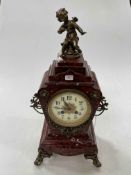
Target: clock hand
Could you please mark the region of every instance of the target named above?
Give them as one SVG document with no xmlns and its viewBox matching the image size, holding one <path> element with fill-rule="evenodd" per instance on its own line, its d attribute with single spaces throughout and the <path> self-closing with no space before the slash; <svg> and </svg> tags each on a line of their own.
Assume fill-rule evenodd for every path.
<svg viewBox="0 0 131 175">
<path fill-rule="evenodd" d="M 70 109 L 71 111 L 71 109 L 68 103 L 64 100 L 63 100 L 65 105 L 69 111 Z"/>
</svg>

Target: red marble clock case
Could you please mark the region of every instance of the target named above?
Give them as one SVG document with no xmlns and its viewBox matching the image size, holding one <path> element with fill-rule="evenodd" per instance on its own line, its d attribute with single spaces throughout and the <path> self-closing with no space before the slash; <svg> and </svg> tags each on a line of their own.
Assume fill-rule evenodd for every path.
<svg viewBox="0 0 131 175">
<path fill-rule="evenodd" d="M 44 75 L 43 79 L 37 94 L 35 94 L 38 99 L 45 116 L 45 120 L 41 137 L 40 144 L 38 149 L 39 153 L 35 161 L 35 165 L 40 165 L 44 157 L 51 157 L 52 153 L 56 153 L 62 155 L 73 155 L 84 154 L 85 158 L 89 158 L 92 159 L 95 166 L 100 167 L 101 165 L 97 157 L 98 151 L 93 127 L 92 120 L 99 105 L 102 98 L 102 94 L 96 77 L 94 72 L 90 70 L 90 66 L 87 63 L 81 55 L 78 59 L 67 59 L 58 61 L 54 60 L 48 71 Z M 84 93 L 90 101 L 92 108 L 92 113 L 89 120 L 80 126 L 76 127 L 62 127 L 54 123 L 50 118 L 48 114 L 48 102 L 53 95 L 57 92 L 63 89 L 76 89 Z M 71 80 L 66 80 L 65 77 L 67 75 L 72 75 L 73 79 Z"/>
<path fill-rule="evenodd" d="M 83 57 L 79 57 L 81 58 L 71 61 L 59 61 L 54 60 L 53 64 L 50 66 L 49 70 L 45 73 L 39 90 L 37 96 L 39 99 L 45 116 L 50 128 L 55 128 L 64 134 L 65 133 L 69 134 L 73 134 L 78 133 L 78 131 L 84 130 L 85 127 L 87 131 L 87 125 L 89 126 L 94 116 L 102 97 L 102 94 L 96 78 L 95 73 L 91 71 L 89 66 L 86 61 L 84 61 Z M 48 102 L 53 95 L 60 90 L 64 90 L 62 89 L 76 89 L 84 93 L 90 101 L 92 108 L 92 113 L 89 120 L 83 124 L 81 126 L 72 128 L 62 127 L 57 125 L 52 121 L 51 120 L 49 115 L 48 114 Z M 71 75 L 73 76 L 73 80 L 65 80 L 65 75 Z"/>
</svg>

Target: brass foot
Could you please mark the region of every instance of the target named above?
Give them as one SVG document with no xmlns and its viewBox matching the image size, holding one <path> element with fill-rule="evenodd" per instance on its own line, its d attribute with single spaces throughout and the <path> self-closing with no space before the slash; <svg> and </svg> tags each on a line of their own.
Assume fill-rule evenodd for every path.
<svg viewBox="0 0 131 175">
<path fill-rule="evenodd" d="M 97 155 L 93 160 L 93 162 L 94 166 L 99 167 L 101 167 L 101 163 L 98 158 Z"/>
<path fill-rule="evenodd" d="M 39 150 L 38 156 L 37 157 L 35 161 L 34 162 L 35 165 L 38 166 L 42 164 L 40 163 L 42 163 L 44 158 L 46 157 L 50 158 L 48 157 L 51 157 L 52 154 L 48 154 L 47 152 L 43 150 Z"/>
<path fill-rule="evenodd" d="M 101 163 L 98 158 L 97 155 L 92 155 L 84 154 L 85 159 L 92 159 L 93 161 L 93 165 L 97 167 L 101 167 Z"/>
</svg>

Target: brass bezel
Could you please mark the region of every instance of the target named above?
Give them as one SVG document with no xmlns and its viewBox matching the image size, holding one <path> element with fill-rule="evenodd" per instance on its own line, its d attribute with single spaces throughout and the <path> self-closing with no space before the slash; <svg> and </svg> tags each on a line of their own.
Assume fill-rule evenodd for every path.
<svg viewBox="0 0 131 175">
<path fill-rule="evenodd" d="M 81 125 L 87 121 L 88 121 L 92 113 L 92 106 L 88 97 L 87 96 L 87 95 L 80 91 L 75 89 L 63 89 L 58 91 L 57 91 L 50 99 L 48 103 L 48 113 L 52 121 L 59 125 L 63 127 L 77 127 Z M 86 104 L 88 105 L 88 109 L 82 118 L 78 120 L 78 121 L 74 123 L 70 123 L 64 122 L 60 120 L 54 115 L 51 107 L 53 102 L 54 97 L 63 93 L 67 93 L 65 92 L 70 92 L 79 94 L 80 95 L 86 100 Z"/>
</svg>

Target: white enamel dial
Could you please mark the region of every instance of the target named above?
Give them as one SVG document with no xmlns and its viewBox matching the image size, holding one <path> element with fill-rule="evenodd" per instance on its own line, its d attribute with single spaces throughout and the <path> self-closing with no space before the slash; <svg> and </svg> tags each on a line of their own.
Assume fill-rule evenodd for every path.
<svg viewBox="0 0 131 175">
<path fill-rule="evenodd" d="M 79 91 L 75 90 L 63 90 L 56 93 L 49 102 L 48 108 L 48 112 L 51 119 L 56 123 L 62 126 L 69 127 L 74 127 L 79 125 L 83 123 L 88 120 L 91 114 L 91 105 L 89 101 L 85 95 Z"/>
</svg>

